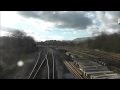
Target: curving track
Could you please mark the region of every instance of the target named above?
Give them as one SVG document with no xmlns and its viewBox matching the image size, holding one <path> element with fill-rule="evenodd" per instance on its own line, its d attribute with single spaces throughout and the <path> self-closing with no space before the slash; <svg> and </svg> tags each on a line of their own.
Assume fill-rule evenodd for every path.
<svg viewBox="0 0 120 90">
<path fill-rule="evenodd" d="M 39 52 L 38 58 L 33 68 L 28 77 L 28 79 L 43 79 L 42 76 L 44 70 L 45 72 L 44 76 L 45 78 L 46 79 L 54 79 L 54 70 L 55 72 L 54 65 L 54 55 L 52 51 L 52 53 L 48 52 L 48 50 L 44 48 L 44 49 Z"/>
</svg>

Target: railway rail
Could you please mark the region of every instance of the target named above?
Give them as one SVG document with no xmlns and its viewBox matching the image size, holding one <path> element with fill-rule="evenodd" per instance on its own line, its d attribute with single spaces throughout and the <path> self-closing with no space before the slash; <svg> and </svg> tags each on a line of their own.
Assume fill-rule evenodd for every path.
<svg viewBox="0 0 120 90">
<path fill-rule="evenodd" d="M 64 63 L 70 72 L 72 73 L 76 80 L 77 79 L 89 79 L 85 76 L 84 76 L 82 72 L 77 68 L 76 67 L 73 63 L 73 62 L 68 61 L 64 60 Z"/>
<path fill-rule="evenodd" d="M 28 79 L 37 79 L 37 78 L 41 72 L 39 72 L 43 70 L 40 68 L 45 67 L 47 67 L 47 73 L 46 71 L 47 75 L 47 79 L 54 79 L 55 77 L 54 78 L 55 74 L 54 71 L 55 73 L 54 64 L 54 55 L 52 51 L 52 54 L 47 51 L 47 50 L 44 49 L 40 51 L 36 62 L 33 68 L 28 77 Z M 52 63 L 51 61 L 52 59 Z M 39 79 L 41 79 L 40 77 Z"/>
<path fill-rule="evenodd" d="M 73 53 L 78 54 L 85 58 L 85 59 L 89 59 L 93 61 L 97 62 L 103 65 L 107 65 L 110 66 L 108 65 L 112 66 L 111 65 L 116 67 L 120 67 L 119 65 L 120 61 L 120 58 L 116 57 L 113 56 L 115 55 L 112 55 L 106 52 L 101 51 L 87 50 L 83 50 L 79 49 L 81 50 L 72 50 Z"/>
</svg>

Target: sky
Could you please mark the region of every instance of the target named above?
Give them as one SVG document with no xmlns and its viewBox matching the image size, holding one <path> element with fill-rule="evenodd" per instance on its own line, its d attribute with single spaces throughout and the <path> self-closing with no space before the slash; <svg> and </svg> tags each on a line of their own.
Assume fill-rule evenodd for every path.
<svg viewBox="0 0 120 90">
<path fill-rule="evenodd" d="M 10 33 L 10 31 L 15 30 L 17 29 L 22 30 L 27 33 L 27 35 L 34 37 L 34 39 L 38 41 L 53 40 L 72 40 L 76 38 L 90 37 L 98 35 L 103 31 L 109 34 L 112 33 L 114 33 L 118 31 L 120 27 L 118 24 L 118 20 L 120 17 L 120 11 L 1 11 L 0 14 L 0 35 L 2 36 L 11 34 Z"/>
</svg>

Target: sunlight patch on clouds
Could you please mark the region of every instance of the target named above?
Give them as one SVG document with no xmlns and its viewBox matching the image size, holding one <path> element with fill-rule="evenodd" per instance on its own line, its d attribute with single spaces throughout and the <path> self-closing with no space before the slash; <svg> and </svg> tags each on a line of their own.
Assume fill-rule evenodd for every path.
<svg viewBox="0 0 120 90">
<path fill-rule="evenodd" d="M 2 31 L 1 29 L 0 34 L 0 36 L 10 35 L 9 34 L 7 31 Z"/>
<path fill-rule="evenodd" d="M 117 30 L 109 29 L 109 32 L 108 31 L 107 29 L 106 32 L 107 32 L 110 34 L 117 32 L 119 31 Z"/>
<path fill-rule="evenodd" d="M 73 31 L 73 34 L 77 34 L 77 32 L 75 31 Z"/>
<path fill-rule="evenodd" d="M 3 27 L 10 28 L 14 28 L 22 30 L 24 30 L 26 33 L 31 35 L 32 34 L 33 36 L 33 33 L 35 38 L 35 34 L 36 35 L 40 33 L 43 33 L 44 31 L 48 31 L 52 29 L 54 26 L 54 24 L 49 22 L 46 22 L 41 20 L 30 18 L 29 19 L 21 16 L 22 15 L 17 14 L 17 12 L 15 11 L 1 11 L 1 26 Z M 6 34 L 6 33 L 5 31 L 0 34 L 4 35 Z"/>
<path fill-rule="evenodd" d="M 54 24 L 49 22 L 42 21 L 42 20 L 35 19 L 29 18 L 31 19 L 26 20 L 26 25 L 28 23 L 34 27 L 36 29 L 34 30 L 43 31 L 48 30 L 54 27 Z M 30 27 L 31 27 L 31 26 L 30 25 Z"/>
<path fill-rule="evenodd" d="M 8 27 L 12 28 L 15 27 L 16 23 L 20 21 L 21 20 L 21 16 L 20 16 L 14 11 L 1 11 L 1 26 Z"/>
</svg>

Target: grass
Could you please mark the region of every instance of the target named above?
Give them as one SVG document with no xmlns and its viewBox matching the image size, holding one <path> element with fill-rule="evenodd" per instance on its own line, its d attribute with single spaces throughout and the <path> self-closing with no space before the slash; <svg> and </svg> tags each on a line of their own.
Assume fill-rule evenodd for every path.
<svg viewBox="0 0 120 90">
<path fill-rule="evenodd" d="M 30 72 L 32 68 L 32 67 L 36 61 L 37 60 L 38 52 L 26 54 L 25 53 L 23 54 L 17 53 L 11 50 L 12 51 L 4 50 L 0 50 L 0 55 L 1 53 L 0 58 L 0 76 L 1 80 L 3 78 L 7 79 L 8 77 L 8 79 L 11 78 L 9 79 L 14 78 L 14 79 L 21 78 L 25 78 L 29 71 Z M 19 67 L 18 68 L 17 63 L 20 59 L 21 60 L 24 62 L 24 66 L 23 67 Z"/>
</svg>

